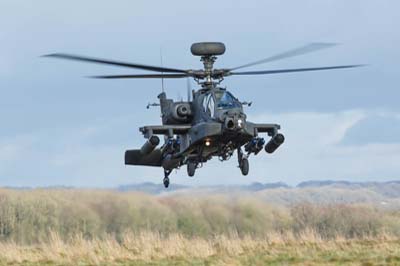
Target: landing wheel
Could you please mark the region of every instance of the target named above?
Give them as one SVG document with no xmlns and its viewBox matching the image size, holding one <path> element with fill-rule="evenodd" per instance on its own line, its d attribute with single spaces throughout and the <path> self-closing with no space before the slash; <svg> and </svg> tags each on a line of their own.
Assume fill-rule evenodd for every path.
<svg viewBox="0 0 400 266">
<path fill-rule="evenodd" d="M 168 188 L 170 182 L 169 177 L 165 177 L 163 180 L 164 187 L 167 188 Z"/>
<path fill-rule="evenodd" d="M 172 171 L 173 170 L 164 170 L 164 174 L 163 183 L 165 188 L 169 188 L 168 187 L 170 183 L 169 176 Z"/>
<path fill-rule="evenodd" d="M 187 170 L 188 176 L 193 177 L 195 174 L 196 169 L 197 165 L 196 163 L 192 162 L 188 162 L 187 165 Z"/>
<path fill-rule="evenodd" d="M 242 159 L 239 166 L 242 174 L 243 175 L 245 176 L 248 175 L 249 171 L 249 163 L 247 158 L 242 158 Z"/>
</svg>

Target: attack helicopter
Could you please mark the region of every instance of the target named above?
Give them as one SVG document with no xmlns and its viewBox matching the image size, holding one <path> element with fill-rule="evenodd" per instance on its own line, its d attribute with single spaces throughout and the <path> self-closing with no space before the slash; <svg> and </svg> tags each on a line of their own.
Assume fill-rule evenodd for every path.
<svg viewBox="0 0 400 266">
<path fill-rule="evenodd" d="M 363 65 L 346 65 L 322 67 L 271 70 L 247 71 L 236 71 L 244 68 L 301 55 L 334 46 L 336 44 L 326 43 L 313 43 L 257 61 L 231 68 L 213 68 L 217 57 L 225 53 L 225 44 L 218 42 L 202 42 L 192 44 L 191 53 L 195 56 L 199 56 L 205 68 L 201 69 L 182 69 L 123 62 L 61 53 L 44 55 L 50 57 L 152 71 L 158 73 L 152 74 L 111 75 L 93 76 L 93 78 L 108 79 L 153 78 L 169 79 L 180 78 L 193 78 L 198 84 L 200 88 L 191 91 L 191 100 L 189 96 L 187 101 L 176 101 L 169 99 L 164 91 L 158 95 L 159 103 L 150 104 L 146 107 L 159 106 L 161 110 L 162 125 L 151 125 L 140 127 L 140 131 L 146 140 L 140 149 L 126 150 L 125 155 L 125 165 L 133 165 L 162 167 L 164 171 L 163 185 L 167 188 L 170 183 L 169 176 L 173 170 L 186 165 L 188 176 L 194 176 L 197 169 L 213 157 L 218 157 L 220 161 L 225 161 L 231 158 L 236 151 L 239 169 L 243 175 L 247 175 L 249 171 L 249 158 L 250 154 L 257 155 L 263 149 L 269 154 L 274 153 L 284 142 L 285 138 L 283 134 L 279 133 L 280 125 L 269 123 L 254 123 L 249 121 L 242 107 L 252 103 L 242 102 L 229 91 L 219 85 L 225 77 L 237 75 L 261 75 L 313 71 L 353 68 Z M 160 143 L 160 135 L 164 137 L 164 142 L 158 149 L 157 147 Z M 261 136 L 263 132 L 269 137 L 268 142 Z"/>
</svg>

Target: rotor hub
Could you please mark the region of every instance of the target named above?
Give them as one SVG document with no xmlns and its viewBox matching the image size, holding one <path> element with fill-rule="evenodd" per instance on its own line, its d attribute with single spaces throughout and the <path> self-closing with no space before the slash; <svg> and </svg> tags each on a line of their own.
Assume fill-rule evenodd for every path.
<svg viewBox="0 0 400 266">
<path fill-rule="evenodd" d="M 200 84 L 205 85 L 210 85 L 214 83 L 218 83 L 222 80 L 223 74 L 221 70 L 213 69 L 214 64 L 217 58 L 216 56 L 224 54 L 226 49 L 224 44 L 220 42 L 200 42 L 192 44 L 191 49 L 191 53 L 196 56 L 201 56 L 201 60 L 204 66 L 204 70 L 199 70 L 195 76 L 196 81 Z M 214 82 L 215 79 L 219 80 L 219 82 Z M 204 80 L 201 82 L 198 80 Z"/>
</svg>

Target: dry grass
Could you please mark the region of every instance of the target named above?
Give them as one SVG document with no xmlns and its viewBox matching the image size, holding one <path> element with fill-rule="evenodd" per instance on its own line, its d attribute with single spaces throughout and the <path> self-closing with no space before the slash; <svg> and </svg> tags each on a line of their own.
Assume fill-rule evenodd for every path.
<svg viewBox="0 0 400 266">
<path fill-rule="evenodd" d="M 0 265 L 196 265 L 400 265 L 400 213 L 364 205 L 315 205 L 304 203 L 290 207 L 272 206 L 256 197 L 230 197 L 226 195 L 178 196 L 153 196 L 140 193 L 123 193 L 101 190 L 32 190 L 26 191 L 0 190 Z"/>
<path fill-rule="evenodd" d="M 264 238 L 229 236 L 221 235 L 206 239 L 200 237 L 188 238 L 178 234 L 171 234 L 167 238 L 153 232 L 143 232 L 139 234 L 126 233 L 121 243 L 111 236 L 101 240 L 96 239 L 88 240 L 80 236 L 76 236 L 68 241 L 63 241 L 56 233 L 52 233 L 49 242 L 26 246 L 13 243 L 0 243 L 0 264 L 5 265 L 36 265 L 40 264 L 55 265 L 176 265 L 332 265 L 400 265 L 400 243 L 399 239 L 384 235 L 379 237 L 349 240 L 341 237 L 329 240 L 325 240 L 314 232 L 309 231 L 297 236 L 290 234 L 272 234 Z"/>
</svg>

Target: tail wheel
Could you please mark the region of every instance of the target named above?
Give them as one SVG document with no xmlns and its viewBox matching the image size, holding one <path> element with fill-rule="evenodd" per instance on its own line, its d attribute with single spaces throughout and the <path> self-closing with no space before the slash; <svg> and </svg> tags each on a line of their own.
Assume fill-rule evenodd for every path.
<svg viewBox="0 0 400 266">
<path fill-rule="evenodd" d="M 249 162 L 247 158 L 243 158 L 241 161 L 239 166 L 242 174 L 243 175 L 245 176 L 248 175 L 249 171 Z"/>
<path fill-rule="evenodd" d="M 188 162 L 187 165 L 187 170 L 188 176 L 193 177 L 195 175 L 196 167 L 197 167 L 196 163 L 192 162 Z"/>
<path fill-rule="evenodd" d="M 163 180 L 164 187 L 167 188 L 168 188 L 170 182 L 168 177 L 165 177 Z"/>
</svg>

